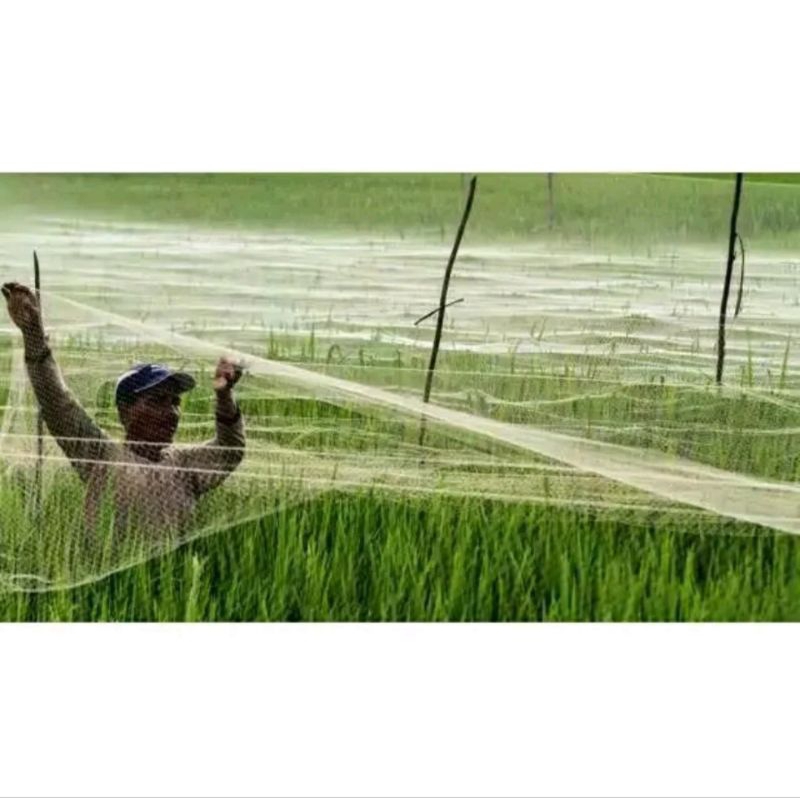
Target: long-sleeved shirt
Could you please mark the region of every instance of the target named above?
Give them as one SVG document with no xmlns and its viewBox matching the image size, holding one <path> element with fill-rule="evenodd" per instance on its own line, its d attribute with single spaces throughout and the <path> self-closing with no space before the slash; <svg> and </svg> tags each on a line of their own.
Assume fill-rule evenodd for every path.
<svg viewBox="0 0 800 800">
<path fill-rule="evenodd" d="M 49 352 L 43 357 L 26 360 L 29 377 L 48 429 L 87 487 L 85 510 L 87 530 L 94 530 L 104 497 L 110 497 L 115 517 L 115 531 L 134 530 L 156 538 L 181 529 L 189 522 L 200 496 L 221 484 L 243 459 L 245 442 L 243 421 L 238 407 L 233 418 L 216 415 L 216 435 L 212 440 L 193 446 L 171 446 L 161 450 L 159 460 L 151 461 L 137 454 L 128 445 L 112 440 L 86 412 L 64 382 L 57 364 Z"/>
</svg>

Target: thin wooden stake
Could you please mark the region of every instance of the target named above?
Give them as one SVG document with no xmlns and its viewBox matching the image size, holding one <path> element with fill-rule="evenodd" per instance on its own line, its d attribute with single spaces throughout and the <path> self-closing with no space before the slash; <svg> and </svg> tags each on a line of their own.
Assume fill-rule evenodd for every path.
<svg viewBox="0 0 800 800">
<path fill-rule="evenodd" d="M 447 294 L 452 271 L 463 235 L 471 210 L 477 182 L 477 176 L 473 176 L 470 182 L 467 199 L 455 240 L 445 272 L 443 280 L 436 326 L 424 391 L 423 402 L 429 402 L 435 368 L 442 335 L 445 308 L 447 304 Z"/>
<path fill-rule="evenodd" d="M 555 222 L 554 190 L 554 173 L 547 173 L 548 199 L 548 224 L 549 230 L 553 229 Z"/>
<path fill-rule="evenodd" d="M 736 305 L 735 307 L 734 318 L 738 317 L 741 310 L 743 297 L 743 290 L 745 274 L 745 249 L 742 238 L 737 231 L 737 238 L 741 255 L 740 279 Z"/>
<path fill-rule="evenodd" d="M 42 494 L 43 443 L 44 425 L 44 420 L 40 406 L 37 411 L 37 458 L 35 468 L 35 509 L 37 521 L 40 517 Z M 41 317 L 41 291 L 40 268 L 38 256 L 35 250 L 33 251 L 34 271 L 34 282 L 37 304 Z"/>
<path fill-rule="evenodd" d="M 450 279 L 459 248 L 471 210 L 476 189 L 477 181 L 477 176 L 473 176 L 470 181 L 467 198 L 452 250 L 445 271 L 437 314 L 437 321 L 427 373 L 423 396 L 423 403 L 429 403 L 434 373 L 442 334 L 445 311 L 447 304 L 447 295 Z M 422 446 L 425 435 L 425 416 L 421 421 L 419 437 L 419 445 Z"/>
<path fill-rule="evenodd" d="M 716 383 L 721 384 L 723 375 L 725 348 L 725 327 L 727 311 L 727 306 L 731 284 L 737 232 L 736 228 L 743 180 L 743 173 L 736 173 L 736 177 L 729 235 L 728 257 L 722 296 L 720 311 L 717 354 Z"/>
</svg>

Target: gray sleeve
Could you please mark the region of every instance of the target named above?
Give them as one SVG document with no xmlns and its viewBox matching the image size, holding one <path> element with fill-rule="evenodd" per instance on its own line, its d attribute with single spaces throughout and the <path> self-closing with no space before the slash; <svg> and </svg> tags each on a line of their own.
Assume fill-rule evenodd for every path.
<svg viewBox="0 0 800 800">
<path fill-rule="evenodd" d="M 197 497 L 222 484 L 227 477 L 238 467 L 244 457 L 245 447 L 244 426 L 240 409 L 237 407 L 235 416 L 229 419 L 216 414 L 216 434 L 214 438 L 202 444 L 180 449 L 176 455 L 176 462 L 179 468 L 184 469 L 193 492 Z"/>
<path fill-rule="evenodd" d="M 35 358 L 26 358 L 27 371 L 46 426 L 83 481 L 88 481 L 95 461 L 108 461 L 112 456 L 113 443 L 83 408 L 64 382 L 55 360 L 49 351 Z"/>
</svg>

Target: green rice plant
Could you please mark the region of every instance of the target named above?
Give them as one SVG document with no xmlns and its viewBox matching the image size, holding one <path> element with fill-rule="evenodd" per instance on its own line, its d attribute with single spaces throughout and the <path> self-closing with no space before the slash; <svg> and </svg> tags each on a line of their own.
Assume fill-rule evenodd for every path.
<svg viewBox="0 0 800 800">
<path fill-rule="evenodd" d="M 800 552 L 793 537 L 770 535 L 737 524 L 710 524 L 707 518 L 660 517 L 656 525 L 645 517 L 620 521 L 573 509 L 556 509 L 527 504 L 441 498 L 432 501 L 363 492 L 352 494 L 330 493 L 257 522 L 237 526 L 95 583 L 63 592 L 0 595 L 0 619 L 224 620 L 748 620 L 800 619 Z"/>
<path fill-rule="evenodd" d="M 129 555 L 131 567 L 71 590 L 39 593 L 8 591 L 0 594 L 0 619 L 460 620 L 797 619 L 800 612 L 796 539 L 699 512 L 672 510 L 615 513 L 536 503 L 444 494 L 428 495 L 382 490 L 327 491 L 286 506 L 276 502 L 282 487 L 263 483 L 249 494 L 257 518 L 226 527 L 154 558 L 147 552 Z M 591 435 L 670 451 L 679 445 L 692 456 L 714 465 L 765 476 L 793 479 L 799 467 L 786 440 L 767 431 L 800 426 L 800 407 L 773 404 L 760 395 L 664 385 L 618 386 L 606 393 L 543 406 L 517 406 L 519 396 L 544 401 L 571 397 L 580 383 L 578 378 L 528 373 L 518 362 L 513 376 L 502 358 L 464 358 L 443 359 L 441 380 L 448 389 L 480 387 L 494 400 L 483 412 L 523 423 L 546 424 L 567 430 L 591 420 Z M 411 423 L 320 399 L 271 395 L 253 379 L 240 399 L 250 427 L 265 430 L 255 440 L 312 450 L 386 453 L 383 436 L 395 453 L 403 441 L 413 448 L 417 431 Z M 80 525 L 82 487 L 71 475 L 54 483 L 45 503 L 49 529 L 64 533 L 54 541 L 38 539 L 20 476 L 2 484 L 4 558 L 16 547 L 32 556 L 37 571 L 56 575 L 80 557 L 73 538 Z M 481 450 L 509 460 L 507 450 L 436 430 L 427 445 L 458 458 Z M 187 398 L 185 414 L 206 417 L 210 410 L 201 393 Z M 212 503 L 200 512 L 198 527 L 221 516 Z M 282 423 L 296 420 L 303 437 L 289 434 Z M 346 371 L 347 364 L 329 365 L 320 346 L 321 367 Z M 443 403 L 468 404 L 466 399 L 441 398 Z M 242 495 L 230 492 L 226 502 L 238 503 Z M 477 487 L 484 474 L 472 467 Z"/>
</svg>

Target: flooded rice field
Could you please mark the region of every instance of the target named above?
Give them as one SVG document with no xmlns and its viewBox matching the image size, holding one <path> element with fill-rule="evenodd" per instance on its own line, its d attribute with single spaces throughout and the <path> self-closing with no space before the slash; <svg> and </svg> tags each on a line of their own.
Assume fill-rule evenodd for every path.
<svg viewBox="0 0 800 800">
<path fill-rule="evenodd" d="M 40 252 L 47 319 L 64 332 L 96 332 L 103 324 L 84 315 L 74 318 L 47 300 L 56 294 L 107 311 L 245 350 L 270 332 L 318 336 L 331 341 L 372 342 L 400 348 L 429 348 L 434 319 L 415 326 L 414 321 L 437 305 L 448 245 L 403 240 L 207 231 L 188 227 L 89 222 L 74 224 L 65 219 L 39 218 L 0 234 L 0 261 L 4 274 L 22 281 L 29 280 L 32 245 Z M 464 300 L 448 310 L 442 349 L 491 354 L 587 355 L 614 358 L 623 379 L 639 380 L 662 374 L 676 380 L 703 382 L 713 372 L 724 252 L 696 248 L 638 256 L 562 249 L 556 251 L 534 244 L 483 246 L 463 244 L 453 275 L 449 297 Z M 780 372 L 785 357 L 787 378 L 796 376 L 800 355 L 789 344 L 800 316 L 800 260 L 749 252 L 742 314 L 728 323 L 728 363 L 733 370 L 746 364 L 757 374 Z"/>
</svg>

